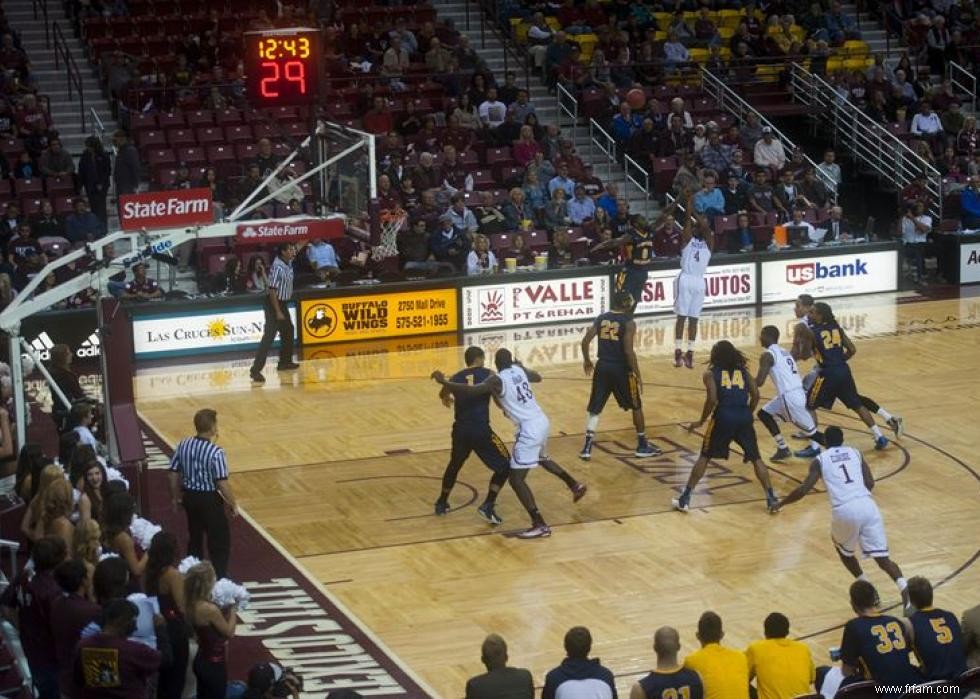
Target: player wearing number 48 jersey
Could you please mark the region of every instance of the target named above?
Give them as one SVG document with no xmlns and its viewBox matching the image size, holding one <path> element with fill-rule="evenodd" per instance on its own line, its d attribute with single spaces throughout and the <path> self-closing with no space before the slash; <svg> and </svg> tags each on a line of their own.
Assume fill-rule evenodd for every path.
<svg viewBox="0 0 980 699">
<path fill-rule="evenodd" d="M 586 332 L 581 344 L 583 359 L 583 368 L 586 375 L 592 375 L 592 389 L 587 409 L 586 438 L 580 457 L 585 460 L 590 459 L 599 417 L 610 396 L 614 395 L 620 408 L 632 411 L 633 421 L 637 434 L 637 445 L 634 453 L 636 457 L 646 457 L 660 455 L 662 451 L 645 438 L 645 419 L 641 403 L 642 381 L 634 348 L 636 325 L 631 315 L 635 300 L 623 290 L 613 294 L 611 311 L 600 315 Z M 598 336 L 598 364 L 594 365 L 590 356 L 591 341 Z"/>
<path fill-rule="evenodd" d="M 542 378 L 536 371 L 525 368 L 514 360 L 510 350 L 502 348 L 495 353 L 495 364 L 499 374 L 489 376 L 481 383 L 474 386 L 449 382 L 440 370 L 433 372 L 431 377 L 458 398 L 491 395 L 496 397 L 506 415 L 514 422 L 517 429 L 516 438 L 511 457 L 511 483 L 515 490 L 527 489 L 527 508 L 532 520 L 531 528 L 518 534 L 518 538 L 537 538 L 550 536 L 551 531 L 537 509 L 526 481 L 528 471 L 540 464 L 547 471 L 560 478 L 572 492 L 574 502 L 580 500 L 586 494 L 586 486 L 578 482 L 547 455 L 547 443 L 550 426 L 549 420 L 538 404 L 529 384 L 541 382 Z"/>
<path fill-rule="evenodd" d="M 823 479 L 832 507 L 831 536 L 842 563 L 855 578 L 864 579 L 864 573 L 856 557 L 859 551 L 865 557 L 872 557 L 880 568 L 892 578 L 903 597 L 903 601 L 908 604 L 907 583 L 898 565 L 890 559 L 886 534 L 881 514 L 871 494 L 875 483 L 869 467 L 858 450 L 843 445 L 843 432 L 839 427 L 829 426 L 824 433 L 827 450 L 813 460 L 803 483 L 777 504 L 777 509 L 802 499 L 815 485 L 818 479 Z"/>
<path fill-rule="evenodd" d="M 728 340 L 721 340 L 712 347 L 708 369 L 702 376 L 706 389 L 706 397 L 700 421 L 690 424 L 688 431 L 693 431 L 708 421 L 700 455 L 680 496 L 672 501 L 674 508 L 683 512 L 688 512 L 693 489 L 704 475 L 709 460 L 713 458 L 728 459 L 730 442 L 734 441 L 742 448 L 745 460 L 752 462 L 758 479 L 764 488 L 769 511 L 774 513 L 777 500 L 772 488 L 767 467 L 761 460 L 754 430 L 752 413 L 759 400 L 758 391 L 746 368 L 746 359 Z"/>
</svg>

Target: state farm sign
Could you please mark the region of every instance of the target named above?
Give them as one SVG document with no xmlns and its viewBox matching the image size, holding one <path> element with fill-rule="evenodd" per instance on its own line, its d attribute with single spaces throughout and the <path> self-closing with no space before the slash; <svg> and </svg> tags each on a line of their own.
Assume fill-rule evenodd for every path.
<svg viewBox="0 0 980 699">
<path fill-rule="evenodd" d="M 193 189 L 143 193 L 120 196 L 120 222 L 123 230 L 138 230 L 144 228 L 173 228 L 210 223 L 214 220 L 210 188 Z"/>
<path fill-rule="evenodd" d="M 761 298 L 763 302 L 792 300 L 805 293 L 818 297 L 830 297 L 879 292 L 895 291 L 898 281 L 898 253 L 894 250 L 862 252 L 848 254 L 828 254 L 816 257 L 766 261 L 762 262 L 761 283 Z"/>
<path fill-rule="evenodd" d="M 756 266 L 754 263 L 709 266 L 705 275 L 705 308 L 755 304 L 757 300 L 757 279 Z M 674 282 L 680 270 L 650 271 L 642 296 L 634 313 L 638 315 L 662 312 L 672 312 L 675 295 Z"/>
<path fill-rule="evenodd" d="M 236 230 L 236 242 L 241 245 L 276 244 L 288 242 L 298 242 L 310 239 L 326 239 L 342 237 L 345 233 L 344 220 L 339 217 L 326 219 L 304 218 L 298 219 L 257 221 L 237 225 Z"/>
<path fill-rule="evenodd" d="M 462 287 L 463 329 L 529 325 L 559 321 L 588 320 L 603 312 L 609 305 L 609 278 L 604 274 L 600 275 L 554 279 L 530 280 L 522 282 Z"/>
</svg>

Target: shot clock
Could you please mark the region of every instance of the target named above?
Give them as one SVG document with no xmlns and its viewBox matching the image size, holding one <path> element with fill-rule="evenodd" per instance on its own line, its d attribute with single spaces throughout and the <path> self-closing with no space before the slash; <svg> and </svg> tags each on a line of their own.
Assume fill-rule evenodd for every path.
<svg viewBox="0 0 980 699">
<path fill-rule="evenodd" d="M 258 107 L 268 107 L 311 104 L 315 101 L 319 87 L 321 58 L 319 30 L 307 28 L 291 28 L 244 33 L 245 53 L 244 65 L 247 96 L 252 105 Z"/>
</svg>

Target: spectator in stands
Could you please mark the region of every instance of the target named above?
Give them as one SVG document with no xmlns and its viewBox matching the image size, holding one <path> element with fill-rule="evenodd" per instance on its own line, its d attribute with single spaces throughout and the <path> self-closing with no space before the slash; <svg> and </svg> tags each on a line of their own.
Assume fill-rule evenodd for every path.
<svg viewBox="0 0 980 699">
<path fill-rule="evenodd" d="M 906 209 L 901 221 L 901 231 L 906 257 L 910 261 L 913 283 L 924 283 L 925 275 L 925 258 L 933 254 L 931 237 L 933 232 L 933 218 L 927 214 L 924 206 L 920 201 Z"/>
<path fill-rule="evenodd" d="M 467 254 L 466 269 L 466 275 L 471 276 L 493 274 L 498 271 L 498 262 L 496 257 L 490 249 L 489 240 L 486 235 L 478 234 L 474 238 L 473 249 Z"/>
<path fill-rule="evenodd" d="M 786 155 L 781 141 L 775 139 L 772 130 L 768 125 L 762 128 L 762 136 L 760 140 L 756 142 L 754 149 L 754 162 L 756 166 L 769 168 L 775 171 L 781 170 L 786 165 Z"/>
<path fill-rule="evenodd" d="M 472 240 L 472 236 L 478 231 L 478 224 L 475 216 L 471 210 L 465 206 L 465 195 L 461 192 L 456 192 L 450 198 L 450 207 L 445 214 L 450 216 L 454 227 L 459 229 Z"/>
<path fill-rule="evenodd" d="M 5 617 L 18 627 L 21 642 L 31 673 L 38 699 L 59 699 L 58 668 L 52 625 L 52 608 L 56 600 L 61 597 L 61 590 L 54 576 L 54 569 L 67 557 L 67 547 L 61 537 L 44 537 L 35 542 L 32 551 L 33 571 L 24 569 L 2 594 L 0 602 Z"/>
<path fill-rule="evenodd" d="M 843 209 L 839 206 L 834 206 L 829 209 L 830 216 L 825 225 L 827 233 L 824 241 L 849 241 L 852 237 L 849 224 L 843 217 Z"/>
<path fill-rule="evenodd" d="M 563 226 L 568 226 L 571 222 L 568 213 L 566 189 L 559 187 L 552 191 L 551 196 L 542 214 L 542 221 L 545 227 L 551 230 Z"/>
<path fill-rule="evenodd" d="M 506 641 L 497 634 L 489 634 L 481 646 L 481 661 L 487 669 L 487 673 L 468 679 L 466 686 L 465 699 L 497 699 L 504 697 L 511 699 L 534 699 L 535 694 L 532 675 L 527 669 L 507 667 L 508 658 Z"/>
<path fill-rule="evenodd" d="M 716 187 L 717 175 L 715 171 L 707 169 L 702 174 L 702 187 L 694 196 L 693 204 L 695 212 L 706 217 L 712 222 L 715 216 L 723 215 L 725 211 L 725 198 L 721 190 Z"/>
<path fill-rule="evenodd" d="M 114 133 L 114 143 L 117 151 L 115 161 L 115 170 L 113 174 L 117 195 L 137 193 L 139 187 L 141 172 L 141 166 L 138 152 L 135 145 L 133 145 L 125 131 L 119 130 Z"/>
<path fill-rule="evenodd" d="M 423 119 L 423 126 L 421 131 L 414 137 L 413 144 L 416 151 L 428 152 L 435 153 L 440 147 L 442 140 L 441 135 L 436 127 L 435 118 L 428 116 Z"/>
<path fill-rule="evenodd" d="M 513 113 L 515 122 L 522 125 L 526 123 L 529 116 L 537 114 L 534 105 L 529 102 L 529 96 L 527 90 L 523 89 L 517 89 L 516 97 L 512 102 L 508 102 L 501 97 L 500 99 L 508 106 L 508 110 Z"/>
<path fill-rule="evenodd" d="M 581 61 L 581 47 L 576 43 L 572 43 L 567 57 L 557 66 L 557 80 L 560 85 L 577 97 L 583 89 L 590 86 L 593 82 L 589 70 Z"/>
<path fill-rule="evenodd" d="M 541 147 L 534 138 L 533 130 L 528 124 L 521 127 L 519 140 L 513 147 L 512 151 L 515 162 L 522 167 L 527 167 L 534 159 L 536 153 L 541 151 Z"/>
<path fill-rule="evenodd" d="M 944 133 L 944 141 L 948 142 L 955 139 L 965 126 L 966 118 L 962 112 L 958 101 L 953 101 L 941 115 L 940 119 Z"/>
<path fill-rule="evenodd" d="M 965 611 L 964 612 L 961 621 L 961 627 L 963 634 L 963 641 L 964 651 L 967 657 L 967 664 L 968 668 L 975 668 L 980 667 L 980 604 Z"/>
<path fill-rule="evenodd" d="M 27 221 L 22 220 L 18 223 L 16 235 L 9 239 L 6 246 L 8 255 L 12 258 L 15 264 L 20 266 L 32 261 L 46 263 L 46 257 L 41 246 L 34 233 L 34 227 Z"/>
<path fill-rule="evenodd" d="M 314 238 L 307 247 L 306 251 L 310 266 L 315 276 L 319 282 L 325 282 L 334 279 L 339 273 L 339 266 L 335 250 L 331 244 L 322 238 Z"/>
<path fill-rule="evenodd" d="M 544 212 L 550 198 L 546 187 L 541 181 L 539 170 L 535 167 L 531 167 L 526 171 L 523 189 L 525 197 L 527 203 L 535 213 L 537 221 L 542 221 Z"/>
<path fill-rule="evenodd" d="M 430 234 L 424 219 L 420 218 L 413 221 L 408 228 L 398 233 L 397 244 L 402 267 L 407 272 L 420 271 L 426 273 L 435 273 L 438 269 L 439 263 L 433 259 L 429 249 L 429 242 Z"/>
<path fill-rule="evenodd" d="M 14 167 L 13 172 L 13 176 L 17 179 L 33 179 L 37 174 L 37 169 L 30 153 L 24 151 L 19 154 L 17 162 Z"/>
<path fill-rule="evenodd" d="M 459 161 L 456 148 L 448 144 L 443 146 L 443 156 L 441 168 L 442 179 L 442 188 L 450 193 L 454 193 L 459 191 L 470 192 L 474 190 L 474 180 L 468 168 Z"/>
<path fill-rule="evenodd" d="M 536 159 L 535 165 L 541 170 L 543 160 L 554 160 L 560 152 L 560 140 L 561 142 L 560 130 L 556 124 L 548 124 L 545 128 L 545 133 L 540 139 L 543 153 L 540 159 Z M 549 180 L 555 173 L 549 173 L 542 169 L 541 174 L 543 180 Z"/>
<path fill-rule="evenodd" d="M 267 138 L 260 138 L 257 144 L 257 152 L 254 158 L 254 164 L 258 166 L 259 174 L 263 177 L 273 170 L 274 170 L 279 161 L 279 157 L 274 153 L 271 141 Z"/>
<path fill-rule="evenodd" d="M 398 187 L 398 191 L 401 202 L 402 208 L 411 215 L 412 210 L 419 206 L 421 203 L 419 191 L 414 186 L 414 182 L 410 175 L 406 175 L 402 178 L 400 187 Z"/>
<path fill-rule="evenodd" d="M 379 208 L 383 211 L 389 211 L 401 208 L 401 200 L 399 191 L 393 187 L 390 179 L 387 175 L 383 174 L 378 177 L 377 197 Z"/>
<path fill-rule="evenodd" d="M 824 153 L 822 162 L 816 166 L 819 170 L 838 186 L 842 181 L 842 175 L 840 166 L 835 162 L 836 156 L 834 149 L 827 149 Z"/>
<path fill-rule="evenodd" d="M 675 196 L 679 196 L 684 192 L 689 190 L 694 191 L 700 187 L 700 180 L 694 154 L 691 152 L 685 152 L 681 157 L 681 164 L 673 179 L 671 189 Z"/>
<path fill-rule="evenodd" d="M 475 207 L 474 214 L 477 221 L 479 233 L 486 236 L 504 232 L 508 229 L 507 225 L 506 218 L 500 207 L 495 203 L 493 193 L 489 191 L 483 191 L 481 194 L 481 202 L 479 206 Z"/>
<path fill-rule="evenodd" d="M 558 696 L 589 696 L 595 699 L 613 699 L 616 695 L 614 676 L 611 671 L 604 667 L 597 658 L 592 659 L 588 658 L 592 644 L 592 638 L 588 629 L 580 626 L 571 628 L 565 635 L 564 643 L 566 657 L 559 666 L 547 673 L 541 699 L 554 699 Z"/>
<path fill-rule="evenodd" d="M 496 127 L 491 130 L 489 141 L 493 144 L 495 144 L 499 147 L 509 147 L 513 142 L 519 138 L 522 126 L 515 120 L 515 114 L 513 110 L 506 110 L 504 114 L 504 121 Z"/>
<path fill-rule="evenodd" d="M 764 168 L 759 168 L 755 171 L 753 184 L 749 191 L 750 210 L 761 213 L 766 213 L 777 210 L 777 202 L 774 196 L 773 189 L 768 178 L 768 171 Z"/>
<path fill-rule="evenodd" d="M 101 607 L 89 598 L 89 578 L 85 563 L 80 560 L 69 559 L 62 562 L 54 571 L 54 576 L 63 594 L 54 600 L 51 606 L 52 618 L 58 621 L 50 625 L 54 641 L 54 649 L 59 669 L 58 678 L 58 685 L 63 696 L 72 696 L 74 687 L 72 660 L 75 648 L 85 627 L 100 618 Z"/>
<path fill-rule="evenodd" d="M 913 116 L 911 123 L 910 132 L 914 135 L 924 139 L 931 144 L 935 151 L 943 136 L 943 127 L 940 118 L 932 109 L 932 107 L 928 100 L 923 100 L 920 104 L 918 113 Z"/>
<path fill-rule="evenodd" d="M 496 88 L 491 87 L 487 90 L 486 99 L 479 105 L 478 112 L 481 121 L 486 128 L 493 129 L 503 124 L 507 113 L 506 105 L 497 98 L 497 93 Z"/>
<path fill-rule="evenodd" d="M 454 225 L 454 217 L 448 212 L 439 217 L 439 227 L 429 236 L 429 252 L 436 261 L 451 264 L 457 272 L 464 268 L 466 258 L 470 248 L 470 237 L 465 230 Z"/>
<path fill-rule="evenodd" d="M 65 237 L 65 228 L 64 223 L 59 216 L 55 214 L 52 204 L 49 200 L 42 200 L 40 210 L 32 217 L 31 224 L 32 231 L 37 238 L 52 237 Z"/>
<path fill-rule="evenodd" d="M 656 669 L 636 682 L 631 689 L 630 699 L 658 699 L 663 696 L 671 696 L 675 693 L 693 697 L 704 697 L 701 678 L 693 671 L 682 667 L 678 658 L 681 645 L 678 632 L 672 627 L 666 626 L 658 629 L 654 634 L 653 648 L 657 658 Z"/>
<path fill-rule="evenodd" d="M 75 170 L 74 164 L 70 154 L 64 150 L 60 139 L 53 138 L 49 140 L 47 149 L 41 155 L 38 162 L 40 171 L 45 177 L 66 176 L 72 175 Z"/>
<path fill-rule="evenodd" d="M 571 246 L 571 231 L 567 228 L 562 227 L 553 229 L 552 234 L 552 243 L 548 250 L 548 269 L 562 269 L 575 266 L 576 262 L 573 250 Z"/>
<path fill-rule="evenodd" d="M 422 130 L 422 118 L 418 111 L 414 100 L 410 99 L 405 102 L 405 113 L 398 120 L 394 128 L 397 134 L 407 139 L 412 139 Z M 384 110 L 390 116 L 390 111 L 385 103 Z M 379 128 L 384 125 L 374 124 L 372 128 Z M 372 132 L 375 133 L 388 133 L 391 129 L 381 132 Z M 389 152 L 389 158 L 395 153 Z M 375 106 L 377 103 L 377 98 L 375 98 Z"/>
<path fill-rule="evenodd" d="M 386 134 L 394 129 L 394 120 L 391 112 L 384 98 L 376 95 L 373 99 L 373 105 L 371 109 L 362 116 L 362 123 L 364 130 L 370 133 L 378 135 Z"/>
<path fill-rule="evenodd" d="M 754 152 L 756 143 L 762 138 L 763 129 L 758 116 L 755 112 L 749 112 L 746 116 L 745 122 L 740 129 L 742 145 L 745 149 Z"/>
<path fill-rule="evenodd" d="M 567 204 L 568 217 L 573 225 L 579 226 L 595 217 L 596 207 L 594 200 L 586 195 L 585 188 L 580 184 L 576 184 L 574 190 L 574 196 Z"/>
<path fill-rule="evenodd" d="M 506 258 L 515 258 L 517 266 L 529 266 L 534 264 L 535 255 L 533 250 L 527 246 L 526 240 L 523 233 L 519 232 L 511 235 L 511 247 L 502 255 Z"/>
<path fill-rule="evenodd" d="M 907 73 L 900 69 L 895 71 L 895 79 L 892 85 L 892 92 L 893 96 L 900 105 L 904 107 L 910 107 L 917 101 L 918 97 L 914 87 L 907 79 Z"/>
<path fill-rule="evenodd" d="M 856 40 L 861 38 L 861 34 L 857 29 L 857 25 L 855 19 L 844 12 L 842 4 L 836 0 L 831 3 L 831 8 L 826 17 L 826 24 L 828 31 L 830 43 L 836 46 L 843 44 L 845 40 Z"/>
<path fill-rule="evenodd" d="M 746 182 L 736 175 L 730 172 L 727 178 L 727 185 L 722 192 L 725 202 L 724 214 L 731 215 L 748 210 L 749 198 L 749 187 Z"/>
<path fill-rule="evenodd" d="M 440 189 L 443 178 L 440 171 L 434 164 L 434 159 L 432 154 L 428 152 L 423 152 L 419 157 L 419 161 L 418 165 L 412 172 L 412 177 L 413 181 L 420 190 L 424 192 L 430 189 Z"/>
<path fill-rule="evenodd" d="M 557 31 L 554 36 L 553 39 L 546 49 L 544 67 L 546 81 L 550 86 L 555 84 L 558 69 L 572 53 L 574 48 L 578 46 L 567 41 L 567 35 L 562 31 Z"/>
<path fill-rule="evenodd" d="M 719 174 L 725 173 L 728 169 L 731 163 L 731 155 L 734 149 L 722 143 L 719 131 L 714 127 L 707 132 L 707 141 L 701 149 L 699 155 L 702 166 L 712 170 Z"/>
<path fill-rule="evenodd" d="M 752 231 L 748 214 L 743 212 L 737 213 L 736 227 L 728 233 L 728 251 L 732 253 L 740 252 L 744 253 L 752 251 L 754 246 L 754 235 Z"/>
<path fill-rule="evenodd" d="M 826 206 L 829 200 L 829 194 L 826 187 L 822 181 L 817 178 L 813 168 L 809 167 L 805 169 L 802 182 L 798 184 L 798 197 L 802 198 L 805 205 L 810 208 L 822 208 Z"/>
<path fill-rule="evenodd" d="M 512 71 L 505 72 L 505 80 L 504 84 L 498 87 L 498 98 L 502 101 L 510 108 L 513 103 L 517 100 L 518 95 L 522 88 L 519 88 L 516 83 L 516 74 Z M 518 120 L 523 122 L 523 118 Z"/>
<path fill-rule="evenodd" d="M 246 273 L 247 277 L 246 283 L 248 290 L 254 293 L 263 293 L 267 291 L 268 287 L 268 279 L 265 260 L 261 255 L 256 254 L 249 259 Z"/>
<path fill-rule="evenodd" d="M 645 167 L 650 158 L 656 154 L 658 142 L 658 136 L 653 119 L 649 117 L 645 117 L 642 122 L 642 127 L 631 136 L 629 141 L 626 145 L 626 151 L 630 156 Z"/>
<path fill-rule="evenodd" d="M 780 175 L 779 181 L 774 188 L 773 193 L 778 209 L 784 212 L 788 212 L 799 204 L 800 196 L 799 188 L 794 181 L 792 171 L 787 168 Z"/>
<path fill-rule="evenodd" d="M 557 173 L 548 183 L 547 189 L 549 194 L 553 196 L 556 189 L 563 189 L 567 198 L 574 196 L 575 182 L 570 178 L 568 165 L 564 163 L 560 163 L 557 167 Z"/>
<path fill-rule="evenodd" d="M 657 153 L 658 157 L 668 157 L 681 154 L 683 152 L 690 151 L 693 146 L 692 140 L 683 125 L 683 117 L 676 114 L 670 115 L 669 126 L 667 131 L 660 140 L 657 147 Z"/>
<path fill-rule="evenodd" d="M 553 33 L 546 21 L 544 15 L 540 12 L 536 12 L 533 16 L 527 35 L 528 51 L 534 63 L 534 67 L 539 70 L 543 70 L 545 64 L 546 54 L 553 37 Z"/>
<path fill-rule="evenodd" d="M 516 230 L 520 229 L 525 221 L 533 221 L 535 217 L 535 213 L 528 202 L 524 192 L 521 188 L 515 187 L 509 191 L 509 198 L 502 208 L 506 224 L 506 230 Z"/>
<path fill-rule="evenodd" d="M 91 135 L 85 139 L 85 149 L 80 159 L 78 168 L 79 184 L 84 190 L 93 212 L 102 223 L 103 228 L 107 229 L 108 222 L 106 205 L 106 201 L 111 171 L 111 160 L 103 148 L 101 139 Z"/>
<path fill-rule="evenodd" d="M 449 115 L 447 122 L 447 126 L 443 134 L 443 143 L 447 146 L 453 146 L 458 153 L 464 153 L 469 150 L 475 139 L 474 130 L 462 127 L 458 118 L 455 113 Z"/>
<path fill-rule="evenodd" d="M 749 675 L 747 658 L 743 653 L 721 646 L 721 642 L 724 635 L 721 618 L 715 612 L 707 611 L 699 618 L 697 636 L 702 648 L 686 657 L 683 667 L 697 672 L 703 682 L 705 699 L 733 699 L 737 697 L 747 699 L 749 695 Z"/>
<path fill-rule="evenodd" d="M 668 32 L 666 41 L 663 44 L 662 49 L 664 57 L 664 61 L 667 68 L 676 71 L 679 65 L 688 63 L 691 60 L 689 51 L 681 41 L 675 27 Z"/>
<path fill-rule="evenodd" d="M 392 36 L 388 47 L 383 54 L 381 64 L 381 75 L 390 79 L 389 85 L 393 91 L 402 92 L 408 89 L 402 78 L 409 68 L 410 62 L 410 52 L 402 43 L 401 38 L 397 36 Z"/>
<path fill-rule="evenodd" d="M 124 298 L 144 301 L 162 298 L 163 295 L 158 283 L 147 276 L 146 264 L 139 262 L 132 267 L 133 280 L 126 285 L 123 294 Z"/>
<path fill-rule="evenodd" d="M 775 612 L 768 615 L 764 622 L 764 640 L 751 643 L 745 651 L 748 662 L 750 678 L 755 676 L 759 699 L 782 699 L 810 693 L 811 685 L 815 679 L 815 668 L 809 649 L 804 643 L 788 639 L 790 625 L 787 617 L 780 613 Z"/>
<path fill-rule="evenodd" d="M 267 190 L 269 194 L 277 192 L 272 199 L 282 205 L 288 206 L 292 201 L 296 201 L 300 203 L 305 199 L 305 194 L 303 190 L 295 181 L 294 173 L 288 169 L 282 169 L 272 179 L 267 186 Z"/>
<path fill-rule="evenodd" d="M 21 99 L 17 117 L 18 132 L 20 136 L 26 138 L 35 133 L 46 134 L 51 126 L 50 116 L 38 104 L 36 97 L 32 94 L 28 94 Z"/>
<path fill-rule="evenodd" d="M 464 129 L 475 130 L 482 128 L 482 123 L 478 114 L 476 106 L 473 103 L 472 97 L 467 93 L 462 93 L 457 99 L 456 104 L 451 113 L 449 119 L 455 117 L 459 124 L 459 127 Z"/>
<path fill-rule="evenodd" d="M 246 281 L 242 274 L 242 265 L 241 260 L 236 256 L 232 256 L 226 262 L 224 268 L 221 273 L 215 274 L 213 290 L 217 293 L 236 294 L 246 292 Z"/>
<path fill-rule="evenodd" d="M 908 207 L 920 201 L 928 209 L 932 202 L 932 196 L 927 185 L 927 178 L 925 174 L 920 172 L 916 174 L 912 182 L 905 186 L 900 193 L 900 199 L 903 207 Z"/>
<path fill-rule="evenodd" d="M 621 146 L 628 144 L 633 135 L 641 130 L 643 125 L 643 118 L 638 114 L 634 114 L 629 104 L 624 101 L 620 105 L 618 114 L 613 118 L 611 126 L 612 131 L 612 135 Z"/>
<path fill-rule="evenodd" d="M 585 189 L 587 195 L 596 200 L 604 191 L 604 186 L 601 180 L 593 174 L 593 166 L 589 163 L 583 163 L 581 173 L 581 177 L 576 180 L 577 184 L 581 184 Z"/>
<path fill-rule="evenodd" d="M 956 147 L 958 153 L 972 156 L 976 152 L 979 141 L 976 121 L 976 117 L 972 116 L 965 117 L 962 129 L 957 133 L 955 141 Z"/>
<path fill-rule="evenodd" d="M 217 169 L 213 167 L 207 167 L 204 172 L 202 179 L 196 186 L 209 189 L 211 191 L 212 203 L 215 213 L 215 220 L 220 220 L 224 218 L 225 205 L 230 199 L 229 189 L 226 181 L 219 177 Z"/>
<path fill-rule="evenodd" d="M 706 125 L 702 123 L 698 123 L 695 127 L 692 137 L 692 144 L 691 151 L 695 154 L 696 158 L 700 158 L 700 152 L 707 143 L 706 130 Z"/>
<path fill-rule="evenodd" d="M 585 164 L 579 156 L 575 153 L 572 141 L 568 139 L 563 138 L 558 142 L 560 143 L 559 152 L 555 160 L 557 166 L 565 165 L 568 169 L 568 176 L 578 183 L 584 172 Z"/>
</svg>

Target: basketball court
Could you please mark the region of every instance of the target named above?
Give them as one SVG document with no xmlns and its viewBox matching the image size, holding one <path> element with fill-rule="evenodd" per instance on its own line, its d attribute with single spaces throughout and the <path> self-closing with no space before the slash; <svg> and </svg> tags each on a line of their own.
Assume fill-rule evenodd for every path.
<svg viewBox="0 0 980 699">
<path fill-rule="evenodd" d="M 701 439 L 683 428 L 699 415 L 704 395 L 699 373 L 671 365 L 673 317 L 638 318 L 637 350 L 643 374 L 648 436 L 665 450 L 662 457 L 634 459 L 629 414 L 609 408 L 603 415 L 592 462 L 579 461 L 589 383 L 582 373 L 578 348 L 584 324 L 560 325 L 464 334 L 462 347 L 449 335 L 383 344 L 338 346 L 309 355 L 300 369 L 253 388 L 248 377 L 249 359 L 141 370 L 135 378 L 138 410 L 145 423 L 169 445 L 188 435 L 192 412 L 208 406 L 219 411 L 219 443 L 227 450 L 240 503 L 251 520 L 439 697 L 460 697 L 467 678 L 482 671 L 478 648 L 485 634 L 497 631 L 509 642 L 512 665 L 530 667 L 537 683 L 562 658 L 562 637 L 570 625 L 586 624 L 595 638 L 593 653 L 615 672 L 620 692 L 652 666 L 652 630 L 667 623 L 680 629 L 684 654 L 696 648 L 694 630 L 701 611 L 714 608 L 725 620 L 726 642 L 739 648 L 762 635 L 762 620 L 769 611 L 781 610 L 791 618 L 793 636 L 809 642 L 818 664 L 829 661 L 826 649 L 839 643 L 842 624 L 851 616 L 846 593 L 850 581 L 829 540 L 829 504 L 821 492 L 773 517 L 766 513 L 761 489 L 737 454 L 729 462 L 712 462 L 687 516 L 669 507 L 695 459 Z M 980 388 L 980 298 L 929 300 L 910 294 L 884 294 L 831 301 L 837 317 L 859 347 L 852 364 L 859 389 L 905 419 L 908 433 L 883 452 L 872 451 L 872 438 L 857 418 L 839 406 L 819 419 L 843 426 L 847 441 L 863 451 L 879 483 L 875 493 L 886 521 L 892 554 L 907 576 L 925 575 L 937 585 L 937 605 L 959 611 L 976 604 L 980 578 L 977 513 L 980 479 L 976 418 Z M 464 467 L 446 518 L 431 514 L 448 453 L 452 413 L 440 404 L 430 371 L 459 369 L 467 344 L 508 348 L 545 377 L 535 393 L 552 422 L 551 453 L 590 490 L 577 505 L 561 482 L 539 469 L 529 477 L 542 512 L 555 532 L 549 540 L 521 541 L 511 535 L 528 524 L 514 494 L 506 487 L 497 503 L 505 524 L 493 529 L 475 515 L 490 474 L 475 458 Z M 705 362 L 711 341 L 730 339 L 749 356 L 753 374 L 759 358 L 758 329 L 765 323 L 781 327 L 785 346 L 793 320 L 789 303 L 756 308 L 705 314 L 695 362 Z M 805 476 L 806 460 L 772 465 L 774 487 L 783 496 Z M 865 567 L 889 607 L 900 601 L 892 583 L 873 565 Z M 510 442 L 511 425 L 493 408 L 495 430 Z M 770 436 L 756 425 L 764 458 L 775 450 Z"/>
</svg>

